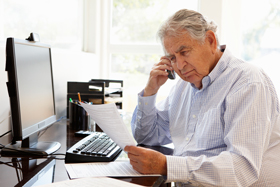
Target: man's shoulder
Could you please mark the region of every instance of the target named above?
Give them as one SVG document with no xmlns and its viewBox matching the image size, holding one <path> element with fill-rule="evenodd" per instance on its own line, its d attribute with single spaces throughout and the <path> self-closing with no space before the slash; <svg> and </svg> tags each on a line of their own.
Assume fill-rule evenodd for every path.
<svg viewBox="0 0 280 187">
<path fill-rule="evenodd" d="M 251 63 L 250 63 L 231 55 L 226 58 L 227 61 L 222 62 L 226 64 L 226 68 L 224 70 L 219 76 L 216 81 L 217 84 L 222 85 L 223 85 L 224 89 L 225 87 L 230 88 L 231 92 L 235 92 L 240 89 L 245 88 L 252 84 L 265 86 L 266 84 L 270 82 L 270 80 L 267 74 L 258 66 Z"/>
<path fill-rule="evenodd" d="M 227 71 L 225 72 L 227 73 L 239 80 L 242 79 L 244 79 L 248 81 L 249 82 L 257 82 L 265 78 L 267 78 L 267 76 L 264 71 L 260 67 L 253 64 L 237 58 L 234 58 L 229 62 Z"/>
</svg>

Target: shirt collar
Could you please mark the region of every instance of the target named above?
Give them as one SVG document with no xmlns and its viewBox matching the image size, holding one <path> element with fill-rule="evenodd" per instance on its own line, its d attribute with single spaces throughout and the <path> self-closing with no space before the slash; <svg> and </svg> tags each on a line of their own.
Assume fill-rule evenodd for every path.
<svg viewBox="0 0 280 187">
<path fill-rule="evenodd" d="M 222 73 L 227 67 L 229 60 L 230 52 L 227 48 L 226 50 L 226 45 L 222 45 L 221 44 L 220 49 L 223 53 L 221 57 L 216 65 L 212 71 L 206 76 L 202 79 L 202 90 L 209 86 L 217 77 L 222 74 Z"/>
</svg>

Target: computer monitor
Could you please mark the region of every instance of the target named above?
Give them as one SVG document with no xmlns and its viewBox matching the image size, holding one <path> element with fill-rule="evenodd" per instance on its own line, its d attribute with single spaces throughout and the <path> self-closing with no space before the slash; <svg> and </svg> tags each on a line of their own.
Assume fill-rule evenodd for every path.
<svg viewBox="0 0 280 187">
<path fill-rule="evenodd" d="M 53 76 L 52 67 L 51 48 L 50 46 L 39 42 L 35 42 L 13 38 L 7 38 L 6 45 L 6 70 L 8 74 L 8 80 L 7 85 L 10 102 L 12 125 L 12 143 L 1 150 L 1 156 L 20 155 L 24 154 L 31 155 L 48 155 L 56 151 L 60 148 L 60 143 L 56 142 L 38 142 L 38 132 L 52 125 L 56 120 L 56 115 L 54 93 Z"/>
</svg>

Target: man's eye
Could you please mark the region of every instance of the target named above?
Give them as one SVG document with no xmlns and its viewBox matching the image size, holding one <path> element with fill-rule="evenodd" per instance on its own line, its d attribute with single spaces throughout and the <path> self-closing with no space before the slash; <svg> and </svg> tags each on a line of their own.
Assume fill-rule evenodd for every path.
<svg viewBox="0 0 280 187">
<path fill-rule="evenodd" d="M 170 57 L 170 61 L 173 63 L 174 63 L 176 59 L 175 56 L 174 57 Z"/>
<path fill-rule="evenodd" d="M 184 56 L 187 56 L 189 53 L 189 51 L 184 51 L 180 53 Z"/>
</svg>

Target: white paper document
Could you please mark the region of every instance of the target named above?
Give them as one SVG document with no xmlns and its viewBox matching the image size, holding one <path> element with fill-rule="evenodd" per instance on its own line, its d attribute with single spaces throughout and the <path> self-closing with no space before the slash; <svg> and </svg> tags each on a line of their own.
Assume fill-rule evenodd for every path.
<svg viewBox="0 0 280 187">
<path fill-rule="evenodd" d="M 136 143 L 134 139 L 129 132 L 122 119 L 119 112 L 118 111 L 116 106 L 115 103 L 106 104 L 94 105 L 80 103 L 81 105 L 87 112 L 90 116 L 101 128 L 115 143 L 123 149 L 124 149 L 124 147 L 128 145 L 132 145 L 136 146 Z"/>
<path fill-rule="evenodd" d="M 46 185 L 38 186 L 41 187 L 75 187 L 79 186 L 84 187 L 97 187 L 112 186 L 112 183 L 114 187 L 139 187 L 142 185 L 139 185 L 123 181 L 111 178 L 105 177 L 98 177 L 96 178 L 87 178 L 71 180 L 58 182 L 53 183 Z"/>
<path fill-rule="evenodd" d="M 145 175 L 140 173 L 133 169 L 129 162 L 130 161 L 117 161 L 113 162 L 103 162 L 83 163 L 69 164 L 65 164 L 66 169 L 71 179 L 86 177 L 99 177 L 103 176 L 116 177 L 131 177 L 152 176 L 161 176 L 159 175 Z"/>
</svg>

